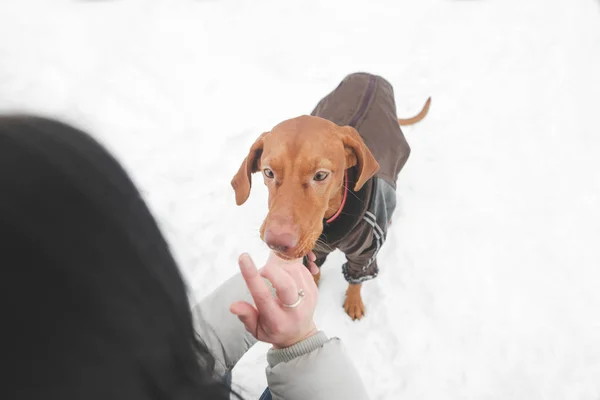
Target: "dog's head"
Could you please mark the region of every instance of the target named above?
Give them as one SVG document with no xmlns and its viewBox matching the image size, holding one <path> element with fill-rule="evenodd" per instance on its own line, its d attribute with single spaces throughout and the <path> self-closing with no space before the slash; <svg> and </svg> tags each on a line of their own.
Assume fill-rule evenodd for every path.
<svg viewBox="0 0 600 400">
<path fill-rule="evenodd" d="M 269 132 L 264 133 L 255 141 L 231 183 L 235 191 L 236 203 L 241 206 L 248 198 L 251 188 L 251 175 L 256 172 L 261 172 L 269 193 L 268 202 L 269 211 L 260 229 L 261 238 L 283 258 L 298 258 L 304 256 L 313 248 L 323 229 L 323 219 L 333 215 L 341 205 L 345 170 L 356 166 L 358 179 L 352 190 L 357 191 L 378 171 L 379 165 L 357 131 L 348 125 L 342 127 L 322 118 L 310 116 L 302 116 L 281 122 Z"/>
</svg>

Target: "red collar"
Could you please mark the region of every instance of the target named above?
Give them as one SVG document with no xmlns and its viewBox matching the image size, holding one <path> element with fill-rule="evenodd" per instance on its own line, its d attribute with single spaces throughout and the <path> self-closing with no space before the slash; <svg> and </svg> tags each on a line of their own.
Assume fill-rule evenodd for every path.
<svg viewBox="0 0 600 400">
<path fill-rule="evenodd" d="M 344 192 L 342 201 L 340 206 L 337 212 L 331 217 L 327 220 L 326 221 L 327 225 L 331 223 L 338 218 L 342 211 L 344 207 L 347 198 L 348 190 L 348 170 L 345 170 L 344 181 Z"/>
</svg>

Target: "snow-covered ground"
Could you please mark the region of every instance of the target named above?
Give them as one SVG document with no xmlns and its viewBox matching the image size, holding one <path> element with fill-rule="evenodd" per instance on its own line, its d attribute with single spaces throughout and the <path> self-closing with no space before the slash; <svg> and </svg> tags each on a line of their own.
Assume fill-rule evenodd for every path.
<svg viewBox="0 0 600 400">
<path fill-rule="evenodd" d="M 124 0 L 102 1 L 48 0 L 1 0 L 0 5 L 0 112 L 29 111 L 59 117 L 92 131 L 122 161 L 144 193 L 167 236 L 196 296 L 201 297 L 237 270 L 236 256 L 248 250 L 258 262 L 268 255 L 257 230 L 266 212 L 266 190 L 257 183 L 247 204 L 237 208 L 229 182 L 256 136 L 284 119 L 307 112 L 349 72 L 367 71 L 383 75 L 394 85 L 400 116 L 415 114 L 429 95 L 433 98 L 430 114 L 422 123 L 403 129 L 414 151 L 400 177 L 397 212 L 388 241 L 380 255 L 381 276 L 363 287 L 368 317 L 351 323 L 341 307 L 345 285 L 340 269 L 343 255 L 332 256 L 324 266 L 317 326 L 344 340 L 374 399 L 600 399 L 600 29 L 600 2 L 593 0 L 384 0 L 370 1 L 344 0 L 289 2 L 270 0 Z M 235 369 L 234 380 L 252 400 L 264 389 L 265 345 L 256 345 Z"/>
</svg>

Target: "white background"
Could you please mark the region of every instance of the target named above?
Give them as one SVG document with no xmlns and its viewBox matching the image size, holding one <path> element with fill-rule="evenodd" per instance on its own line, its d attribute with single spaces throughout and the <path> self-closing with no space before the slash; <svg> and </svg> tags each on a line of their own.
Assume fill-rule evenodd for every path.
<svg viewBox="0 0 600 400">
<path fill-rule="evenodd" d="M 429 95 L 433 98 L 429 116 L 422 123 L 403 129 L 413 152 L 399 179 L 398 207 L 388 239 L 379 256 L 380 276 L 363 287 L 368 316 L 360 322 L 351 322 L 341 308 L 345 286 L 340 267 L 344 257 L 337 253 L 324 265 L 317 325 L 331 336 L 340 336 L 375 399 L 600 399 L 600 2 L 592 0 L 382 0 L 365 2 L 342 0 L 289 2 L 270 0 L 137 0 L 133 1 L 2 0 L 0 4 L 0 112 L 34 112 L 61 118 L 91 132 L 114 153 L 132 175 L 153 210 L 197 298 L 201 298 L 237 270 L 236 257 L 247 250 L 258 261 L 266 259 L 266 247 L 258 238 L 258 228 L 266 212 L 266 191 L 257 178 L 248 204 L 237 208 L 229 182 L 256 136 L 282 120 L 306 113 L 347 74 L 361 70 L 382 75 L 394 85 L 400 117 L 415 115 Z M 252 400 L 264 390 L 265 345 L 256 345 L 235 369 L 234 381 Z"/>
</svg>

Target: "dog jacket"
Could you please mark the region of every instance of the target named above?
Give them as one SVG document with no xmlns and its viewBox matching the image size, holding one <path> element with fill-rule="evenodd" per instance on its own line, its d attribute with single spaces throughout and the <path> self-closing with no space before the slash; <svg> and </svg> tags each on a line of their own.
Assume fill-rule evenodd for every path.
<svg viewBox="0 0 600 400">
<path fill-rule="evenodd" d="M 330 93 L 321 100 L 311 114 L 331 121 L 340 126 L 350 125 L 356 129 L 380 166 L 379 171 L 357 192 L 352 190 L 358 177 L 356 168 L 351 168 L 348 172 L 348 196 L 341 215 L 329 224 L 324 221 L 324 229 L 314 250 L 317 259 L 316 263 L 320 267 L 330 252 L 339 249 L 347 256 L 342 268 L 345 279 L 350 283 L 356 284 L 375 278 L 378 274 L 377 255 L 387 237 L 387 230 L 396 206 L 396 185 L 399 173 L 405 164 L 410 154 L 410 148 L 401 130 L 396 112 L 393 88 L 389 82 L 382 77 L 366 73 L 355 73 L 348 76 Z"/>
</svg>

